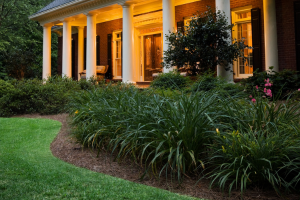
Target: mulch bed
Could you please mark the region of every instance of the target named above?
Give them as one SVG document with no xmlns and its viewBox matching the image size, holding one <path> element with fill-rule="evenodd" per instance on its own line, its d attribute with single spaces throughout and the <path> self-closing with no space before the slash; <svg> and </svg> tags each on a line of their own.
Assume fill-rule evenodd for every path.
<svg viewBox="0 0 300 200">
<path fill-rule="evenodd" d="M 244 193 L 242 199 L 240 192 L 234 190 L 229 198 L 227 192 L 223 193 L 217 188 L 213 189 L 209 189 L 209 182 L 206 180 L 201 180 L 198 184 L 196 178 L 186 178 L 180 186 L 179 186 L 177 182 L 168 180 L 162 178 L 158 180 L 154 177 L 147 177 L 143 180 L 140 179 L 143 169 L 129 159 L 120 162 L 114 161 L 114 157 L 109 153 L 102 151 L 97 158 L 97 152 L 82 147 L 80 144 L 76 143 L 75 139 L 70 136 L 70 130 L 68 124 L 68 114 L 64 114 L 43 116 L 36 114 L 31 115 L 23 115 L 17 117 L 34 118 L 43 118 L 56 120 L 62 123 L 62 127 L 58 135 L 51 145 L 51 150 L 54 156 L 64 161 L 72 164 L 76 166 L 123 179 L 138 183 L 171 191 L 175 193 L 178 193 L 195 197 L 213 200 L 230 199 L 239 199 L 250 200 L 254 199 L 267 200 L 273 200 L 282 199 L 272 190 L 264 190 L 257 188 L 249 188 L 246 193 Z M 300 195 L 289 195 L 283 199 L 300 200 Z"/>
</svg>

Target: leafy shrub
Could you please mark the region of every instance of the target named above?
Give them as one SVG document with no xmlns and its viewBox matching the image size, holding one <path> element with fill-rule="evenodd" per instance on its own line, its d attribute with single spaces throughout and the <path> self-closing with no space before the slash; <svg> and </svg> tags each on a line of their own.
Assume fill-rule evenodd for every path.
<svg viewBox="0 0 300 200">
<path fill-rule="evenodd" d="M 151 87 L 156 88 L 166 89 L 170 89 L 174 90 L 175 89 L 179 89 L 179 90 L 184 88 L 187 87 L 188 84 L 190 80 L 188 77 L 181 76 L 179 72 L 174 71 L 172 72 L 166 73 L 162 73 L 152 82 L 151 83 Z"/>
<path fill-rule="evenodd" d="M 198 78 L 196 82 L 191 86 L 191 91 L 194 92 L 206 91 L 215 90 L 221 92 L 230 96 L 240 95 L 244 95 L 246 94 L 242 94 L 244 89 L 240 84 L 229 83 L 222 79 L 223 78 L 217 77 L 215 76 L 215 72 L 209 71 L 208 71 L 203 74 L 198 76 Z"/>
<path fill-rule="evenodd" d="M 197 81 L 193 84 L 192 89 L 193 92 L 202 91 L 209 91 L 217 88 L 221 85 L 226 83 L 227 82 L 223 80 L 218 77 L 215 76 L 215 72 L 209 71 L 207 73 L 206 71 L 203 75 L 199 75 Z"/>
<path fill-rule="evenodd" d="M 14 90 L 13 84 L 12 86 L 9 82 L 8 82 L 0 79 L 0 98 L 4 96 L 5 94 L 11 92 L 9 91 Z"/>
<path fill-rule="evenodd" d="M 264 90 L 267 78 L 268 79 L 269 79 L 272 85 L 270 88 L 272 91 L 274 99 L 275 98 L 286 98 L 288 94 L 300 88 L 300 76 L 296 73 L 298 72 L 286 69 L 280 72 L 276 72 L 272 70 L 272 66 L 270 71 L 259 72 L 257 71 L 253 72 L 253 76 L 250 77 L 241 81 L 241 84 L 245 86 L 247 91 L 252 93 L 254 87 L 258 86 L 261 93 L 264 94 L 263 90 Z"/>
<path fill-rule="evenodd" d="M 0 116 L 9 116 L 19 114 L 39 113 L 42 114 L 56 114 L 65 111 L 65 107 L 69 101 L 70 98 L 75 95 L 77 91 L 84 90 L 90 90 L 96 87 L 93 82 L 87 81 L 79 81 L 81 82 L 74 81 L 70 78 L 54 76 L 47 79 L 45 83 L 42 81 L 37 79 L 29 80 L 23 80 L 19 81 L 14 79 L 8 82 L 1 81 L 0 91 L 2 91 L 0 98 Z"/>
<path fill-rule="evenodd" d="M 214 140 L 210 147 L 210 163 L 213 170 L 209 175 L 212 180 L 212 184 L 217 184 L 223 189 L 229 185 L 229 191 L 231 191 L 232 187 L 241 188 L 242 193 L 250 185 L 260 185 L 258 186 L 271 185 L 278 193 L 283 189 L 289 191 L 299 187 L 300 171 L 300 160 L 298 155 L 300 155 L 300 128 L 299 130 L 300 116 L 299 112 L 300 106 L 298 103 L 288 102 L 286 105 L 279 102 L 271 103 L 266 99 L 261 98 L 257 98 L 256 103 L 248 103 L 243 100 L 239 102 L 231 101 L 223 105 L 226 115 L 220 117 L 222 123 L 216 125 L 217 131 L 215 135 Z"/>
<path fill-rule="evenodd" d="M 80 88 L 83 90 L 91 90 L 95 88 L 93 84 L 89 81 L 88 81 L 85 79 L 81 79 L 79 82 Z"/>
<path fill-rule="evenodd" d="M 208 7 L 207 11 L 201 14 L 194 15 L 191 19 L 189 26 L 182 27 L 182 30 L 176 32 L 172 32 L 168 35 L 166 37 L 167 42 L 170 43 L 169 48 L 164 53 L 164 60 L 163 65 L 168 68 L 175 66 L 179 68 L 183 68 L 193 75 L 196 75 L 208 70 L 214 70 L 215 66 L 222 65 L 228 71 L 233 61 L 239 57 L 243 57 L 243 49 L 245 48 L 244 41 L 233 41 L 233 43 L 229 43 L 232 39 L 230 32 L 231 32 L 234 25 L 229 25 L 225 13 L 219 11 L 215 12 L 212 8 Z M 188 62 L 189 67 L 187 69 L 186 66 Z"/>
</svg>

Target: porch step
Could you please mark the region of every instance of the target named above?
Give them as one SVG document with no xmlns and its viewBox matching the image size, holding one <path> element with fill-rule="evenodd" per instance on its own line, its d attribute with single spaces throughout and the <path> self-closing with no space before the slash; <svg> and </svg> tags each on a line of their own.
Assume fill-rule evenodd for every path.
<svg viewBox="0 0 300 200">
<path fill-rule="evenodd" d="M 150 85 L 151 81 L 145 81 L 141 82 L 136 82 L 136 86 L 139 88 L 146 88 L 150 87 Z"/>
<path fill-rule="evenodd" d="M 136 82 L 137 85 L 150 85 L 151 83 L 151 81 L 145 81 L 141 82 Z"/>
</svg>

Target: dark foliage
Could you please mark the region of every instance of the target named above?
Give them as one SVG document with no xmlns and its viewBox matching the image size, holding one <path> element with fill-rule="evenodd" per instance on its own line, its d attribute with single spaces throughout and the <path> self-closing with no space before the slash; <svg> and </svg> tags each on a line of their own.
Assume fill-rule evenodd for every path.
<svg viewBox="0 0 300 200">
<path fill-rule="evenodd" d="M 23 80 L 19 81 L 14 79 L 15 80 L 6 81 L 0 80 L 0 116 L 10 116 L 20 114 L 40 113 L 41 114 L 55 114 L 65 112 L 65 107 L 68 103 L 70 99 L 78 92 L 82 90 L 91 90 L 97 87 L 92 81 L 87 81 L 83 80 L 78 82 L 68 78 L 61 78 L 56 76 L 48 79 L 46 83 L 43 83 L 43 81 L 37 79 L 29 80 Z"/>
<path fill-rule="evenodd" d="M 29 78 L 41 78 L 43 49 L 43 27 L 38 22 L 30 20 L 28 17 L 36 12 L 47 4 L 53 0 L 0 0 L 0 73 L 0 79 L 4 79 L 15 78 L 20 79 L 20 77 Z M 57 36 L 52 34 L 52 71 L 55 75 L 57 67 Z"/>
<path fill-rule="evenodd" d="M 214 70 L 217 65 L 221 65 L 225 67 L 226 70 L 229 70 L 229 64 L 232 64 L 237 57 L 242 57 L 243 52 L 241 50 L 245 48 L 244 41 L 239 42 L 235 41 L 231 44 L 231 33 L 233 25 L 229 25 L 225 14 L 219 11 L 215 12 L 209 7 L 207 12 L 195 15 L 190 22 L 190 25 L 185 27 L 185 32 L 180 31 L 175 33 L 171 33 L 167 37 L 167 41 L 170 43 L 169 48 L 165 53 L 164 61 L 163 65 L 167 67 L 177 66 L 180 70 L 183 68 L 193 75 L 195 75 L 208 70 L 209 69 Z"/>
</svg>

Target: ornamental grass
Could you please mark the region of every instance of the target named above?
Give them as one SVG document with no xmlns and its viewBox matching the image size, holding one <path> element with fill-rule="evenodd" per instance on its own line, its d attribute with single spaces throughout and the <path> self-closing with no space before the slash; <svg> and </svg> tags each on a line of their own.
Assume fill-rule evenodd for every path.
<svg viewBox="0 0 300 200">
<path fill-rule="evenodd" d="M 256 97 L 254 102 L 241 96 L 231 96 L 222 90 L 216 90 L 197 92 L 189 94 L 169 90 L 165 96 L 163 91 L 156 92 L 152 89 L 141 91 L 130 85 L 118 84 L 79 93 L 71 101 L 68 108 L 71 114 L 73 133 L 81 144 L 99 151 L 105 149 L 115 155 L 118 160 L 129 158 L 144 167 L 143 177 L 150 172 L 158 178 L 162 176 L 176 178 L 180 183 L 186 177 L 194 176 L 211 179 L 211 186 L 216 185 L 222 189 L 230 192 L 234 188 L 244 191 L 249 187 L 255 185 L 262 186 L 267 184 L 275 189 L 278 193 L 283 192 L 297 191 L 299 187 L 300 171 L 300 140 L 299 136 L 300 132 L 299 123 L 300 123 L 299 104 L 291 100 L 286 103 L 272 102 L 265 98 Z"/>
</svg>

